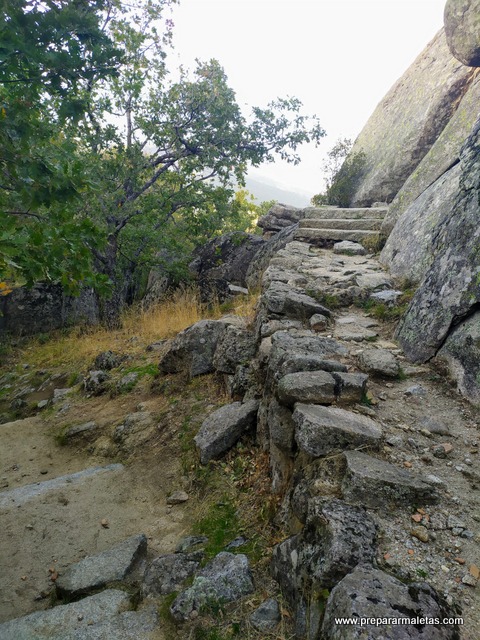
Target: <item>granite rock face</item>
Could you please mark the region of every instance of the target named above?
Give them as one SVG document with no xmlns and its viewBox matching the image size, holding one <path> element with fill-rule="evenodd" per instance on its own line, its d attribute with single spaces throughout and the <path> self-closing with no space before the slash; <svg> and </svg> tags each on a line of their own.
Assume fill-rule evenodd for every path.
<svg viewBox="0 0 480 640">
<path fill-rule="evenodd" d="M 465 65 L 477 67 L 480 66 L 480 4 L 479 0 L 447 0 L 444 13 L 444 17 L 445 31 L 448 44 L 451 51 L 454 56 Z"/>
<path fill-rule="evenodd" d="M 345 577 L 332 591 L 327 603 L 320 638 L 327 640 L 358 640 L 362 638 L 376 640 L 387 638 L 394 640 L 459 640 L 460 636 L 458 626 L 444 626 L 440 624 L 417 624 L 392 626 L 356 625 L 349 626 L 336 624 L 334 619 L 344 617 L 373 618 L 429 618 L 442 620 L 452 615 L 436 593 L 427 583 L 416 583 L 407 585 L 378 569 L 361 566 Z"/>
<path fill-rule="evenodd" d="M 424 362 L 434 356 L 443 344 L 452 330 L 471 315 L 480 301 L 480 262 L 479 258 L 480 234 L 479 215 L 480 153 L 480 120 L 478 120 L 461 154 L 460 189 L 454 201 L 450 217 L 437 226 L 432 237 L 432 252 L 435 257 L 397 330 L 397 336 L 408 358 L 415 362 Z"/>
<path fill-rule="evenodd" d="M 375 201 L 391 202 L 402 186 L 428 152 L 454 114 L 462 98 L 468 90 L 473 79 L 472 70 L 465 67 L 452 56 L 442 29 L 397 82 L 380 103 L 355 142 L 352 153 L 363 151 L 366 155 L 366 163 L 363 174 L 351 202 L 351 206 L 369 206 Z"/>
</svg>

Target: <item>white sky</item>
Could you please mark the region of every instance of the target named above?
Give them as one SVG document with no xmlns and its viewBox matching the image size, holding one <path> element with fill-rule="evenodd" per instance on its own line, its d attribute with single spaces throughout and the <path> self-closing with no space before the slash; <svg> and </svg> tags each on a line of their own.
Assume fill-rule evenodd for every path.
<svg viewBox="0 0 480 640">
<path fill-rule="evenodd" d="M 302 151 L 302 162 L 297 168 L 280 161 L 252 172 L 252 176 L 259 178 L 259 172 L 282 186 L 312 195 L 324 189 L 321 171 L 324 155 L 340 137 L 356 137 L 381 99 L 442 26 L 445 0 L 182 0 L 173 10 L 174 44 L 173 58 L 187 67 L 193 67 L 195 59 L 206 60 L 216 57 L 223 66 L 240 105 L 264 105 L 278 96 L 296 96 L 304 103 L 304 112 L 318 115 L 328 135 L 317 149 L 304 147 Z"/>
</svg>

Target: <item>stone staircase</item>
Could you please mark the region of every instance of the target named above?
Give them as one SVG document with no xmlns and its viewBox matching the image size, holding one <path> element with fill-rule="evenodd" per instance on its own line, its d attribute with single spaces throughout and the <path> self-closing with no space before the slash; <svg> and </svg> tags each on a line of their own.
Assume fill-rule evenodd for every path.
<svg viewBox="0 0 480 640">
<path fill-rule="evenodd" d="M 305 217 L 300 220 L 298 229 L 295 234 L 295 239 L 309 242 L 313 244 L 324 245 L 333 242 L 346 240 L 361 243 L 367 241 L 369 245 L 377 243 L 380 237 L 380 227 L 389 208 L 385 207 L 359 208 L 314 207 L 305 209 Z"/>
</svg>

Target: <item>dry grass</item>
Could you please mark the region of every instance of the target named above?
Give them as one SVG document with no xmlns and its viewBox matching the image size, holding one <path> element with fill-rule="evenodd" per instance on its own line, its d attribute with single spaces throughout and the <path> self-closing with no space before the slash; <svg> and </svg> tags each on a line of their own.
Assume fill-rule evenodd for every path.
<svg viewBox="0 0 480 640">
<path fill-rule="evenodd" d="M 60 367 L 81 370 L 90 365 L 93 359 L 103 351 L 110 350 L 134 356 L 144 354 L 146 345 L 156 341 L 173 337 L 179 332 L 203 318 L 217 319 L 226 313 L 232 313 L 246 317 L 249 322 L 253 320 L 254 312 L 257 296 L 242 296 L 227 304 L 216 303 L 207 307 L 201 304 L 197 290 L 193 288 L 176 290 L 170 298 L 148 308 L 144 308 L 140 305 L 129 308 L 122 317 L 122 328 L 118 330 L 109 330 L 99 327 L 75 327 L 66 334 L 62 331 L 33 338 L 22 350 L 21 359 L 36 367 L 43 368 Z"/>
</svg>

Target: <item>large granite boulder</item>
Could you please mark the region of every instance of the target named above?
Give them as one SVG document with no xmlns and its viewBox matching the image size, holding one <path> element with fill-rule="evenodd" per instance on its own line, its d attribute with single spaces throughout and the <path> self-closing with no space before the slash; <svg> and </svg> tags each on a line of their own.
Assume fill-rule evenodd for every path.
<svg viewBox="0 0 480 640">
<path fill-rule="evenodd" d="M 221 301 L 225 300 L 229 295 L 229 285 L 233 285 L 246 288 L 246 276 L 250 263 L 259 249 L 265 245 L 266 241 L 260 236 L 237 231 L 229 233 L 215 238 L 197 250 L 194 259 L 189 265 L 190 269 L 196 276 L 202 301 L 207 302 L 215 297 Z"/>
<path fill-rule="evenodd" d="M 444 13 L 444 17 L 445 31 L 448 44 L 451 51 L 454 56 L 465 65 L 470 66 L 480 66 L 480 0 L 447 0 Z"/>
<path fill-rule="evenodd" d="M 459 640 L 460 636 L 458 625 L 442 625 L 441 621 L 446 618 L 454 618 L 453 614 L 432 587 L 425 583 L 405 584 L 380 570 L 371 567 L 359 566 L 334 587 L 327 602 L 320 638 L 327 640 L 383 640 L 387 638 L 391 640 Z M 388 619 L 408 618 L 414 620 L 411 624 L 375 624 L 374 621 Z M 347 626 L 336 621 L 340 618 L 370 619 L 363 624 Z"/>
<path fill-rule="evenodd" d="M 366 156 L 366 164 L 362 176 L 351 201 L 351 206 L 370 206 L 374 201 L 391 202 L 407 179 L 430 149 L 455 112 L 473 80 L 472 72 L 453 57 L 446 42 L 445 33 L 441 30 L 396 83 L 380 103 L 355 142 L 352 154 L 363 151 Z"/>
<path fill-rule="evenodd" d="M 425 276 L 397 330 L 397 336 L 408 358 L 415 362 L 423 362 L 433 357 L 446 340 L 450 332 L 472 313 L 480 301 L 480 264 L 479 257 L 480 235 L 479 195 L 480 173 L 480 120 L 478 120 L 462 151 L 461 162 L 460 188 L 452 207 L 450 216 L 439 223 L 432 234 L 432 244 L 431 251 L 434 258 Z"/>
<path fill-rule="evenodd" d="M 255 290 L 260 288 L 263 275 L 269 264 L 271 259 L 275 254 L 286 246 L 286 244 L 293 240 L 295 232 L 299 223 L 291 223 L 277 233 L 271 236 L 264 245 L 261 246 L 249 264 L 246 275 L 246 284 L 249 290 Z"/>
<path fill-rule="evenodd" d="M 30 335 L 38 333 L 44 333 L 76 324 L 94 325 L 99 323 L 99 310 L 96 298 L 92 289 L 86 288 L 82 289 L 78 297 L 67 296 L 60 285 L 39 283 L 30 289 L 23 287 L 15 288 L 11 294 L 0 297 L 0 335 L 7 332 L 16 335 Z"/>
<path fill-rule="evenodd" d="M 277 232 L 299 222 L 304 216 L 304 210 L 288 205 L 278 203 L 273 205 L 267 213 L 258 220 L 257 225 L 265 231 L 263 232 Z"/>
</svg>

